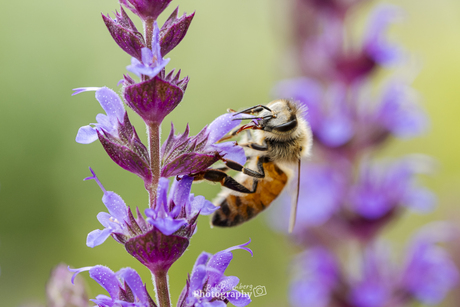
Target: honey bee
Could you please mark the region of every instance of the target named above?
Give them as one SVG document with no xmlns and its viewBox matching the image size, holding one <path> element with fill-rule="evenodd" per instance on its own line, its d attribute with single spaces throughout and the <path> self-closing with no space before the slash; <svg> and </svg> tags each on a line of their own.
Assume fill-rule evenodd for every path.
<svg viewBox="0 0 460 307">
<path fill-rule="evenodd" d="M 296 196 L 292 204 L 289 231 L 294 228 L 297 205 L 300 175 L 300 160 L 310 154 L 312 143 L 311 129 L 303 117 L 304 110 L 301 105 L 293 101 L 281 99 L 270 102 L 267 106 L 260 105 L 238 112 L 234 113 L 235 118 L 239 115 L 244 117 L 239 119 L 248 119 L 253 120 L 248 124 L 244 125 L 221 140 L 229 139 L 245 130 L 251 131 L 238 145 L 245 147 L 249 162 L 247 168 L 233 161 L 224 160 L 226 167 L 219 169 L 208 170 L 206 174 L 201 175 L 203 179 L 219 182 L 228 189 L 223 189 L 213 203 L 219 207 L 214 213 L 211 219 L 212 226 L 227 227 L 235 226 L 250 220 L 270 205 L 282 191 L 294 173 L 296 166 L 298 175 Z M 234 179 L 225 173 L 229 169 L 242 172 Z M 252 184 L 252 189 L 246 188 Z M 245 114 L 256 115 L 251 117 Z"/>
</svg>

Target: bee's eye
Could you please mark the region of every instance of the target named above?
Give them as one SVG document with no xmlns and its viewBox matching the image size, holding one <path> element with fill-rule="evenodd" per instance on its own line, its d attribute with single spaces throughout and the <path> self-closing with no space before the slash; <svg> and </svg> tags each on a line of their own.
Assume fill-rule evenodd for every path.
<svg viewBox="0 0 460 307">
<path fill-rule="evenodd" d="M 272 130 L 281 132 L 285 132 L 289 131 L 293 129 L 297 126 L 297 120 L 296 118 L 292 120 L 283 124 L 276 126 L 273 127 Z"/>
</svg>

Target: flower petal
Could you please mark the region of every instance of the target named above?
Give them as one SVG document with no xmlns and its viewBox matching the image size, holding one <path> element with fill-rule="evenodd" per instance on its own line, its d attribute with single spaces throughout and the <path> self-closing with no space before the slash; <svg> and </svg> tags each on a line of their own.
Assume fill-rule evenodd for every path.
<svg viewBox="0 0 460 307">
<path fill-rule="evenodd" d="M 124 201 L 123 200 L 119 195 L 112 191 L 106 191 L 102 197 L 102 201 L 107 208 L 111 216 L 115 218 L 118 222 L 122 223 L 128 221 L 128 208 Z"/>
<path fill-rule="evenodd" d="M 229 132 L 233 129 L 237 127 L 241 122 L 241 120 L 233 120 L 234 118 L 233 113 L 227 113 L 220 116 L 213 121 L 208 127 L 209 134 L 207 143 L 210 145 L 213 144 L 219 140 Z"/>
<path fill-rule="evenodd" d="M 81 144 L 89 144 L 93 142 L 98 138 L 96 130 L 92 127 L 88 125 L 86 126 L 84 126 L 79 129 L 76 138 L 76 142 L 80 143 Z"/>
<path fill-rule="evenodd" d="M 94 248 L 94 247 L 99 245 L 103 243 L 110 236 L 113 231 L 109 228 L 106 228 L 102 230 L 97 229 L 93 231 L 88 234 L 86 243 L 88 247 Z"/>
<path fill-rule="evenodd" d="M 106 87 L 102 87 L 102 88 L 96 91 L 96 98 L 99 102 L 101 106 L 109 117 L 116 117 L 119 122 L 123 123 L 124 119 L 125 110 L 122 102 L 119 96 L 112 90 Z"/>
<path fill-rule="evenodd" d="M 117 272 L 117 275 L 122 278 L 132 291 L 136 298 L 142 303 L 147 303 L 148 305 L 149 299 L 147 293 L 146 293 L 144 285 L 139 275 L 134 269 L 130 268 L 124 268 Z"/>
<path fill-rule="evenodd" d="M 100 284 L 104 289 L 108 292 L 112 299 L 116 299 L 119 297 L 120 289 L 120 284 L 117 277 L 115 273 L 107 267 L 100 265 L 96 265 L 89 270 L 90 277 Z"/>
<path fill-rule="evenodd" d="M 201 264 L 202 265 L 195 266 L 191 275 L 190 280 L 190 291 L 192 292 L 198 290 L 202 290 L 205 282 L 206 281 L 205 276 L 206 278 L 206 269 L 205 265 Z"/>
<path fill-rule="evenodd" d="M 227 299 L 231 302 L 229 303 L 231 303 L 237 307 L 242 307 L 247 305 L 252 302 L 247 293 L 242 293 L 236 290 L 233 290 L 226 294 Z"/>
<path fill-rule="evenodd" d="M 242 165 L 246 164 L 246 157 L 245 152 L 243 148 L 239 146 L 237 146 L 235 142 L 223 142 L 225 143 L 214 144 L 210 147 L 214 150 L 219 152 L 225 159 L 234 161 Z"/>
<path fill-rule="evenodd" d="M 182 226 L 187 225 L 187 221 L 184 219 L 174 219 L 170 217 L 166 217 L 164 218 L 158 218 L 154 220 L 150 218 L 147 219 L 147 221 L 161 231 L 163 234 L 168 236 L 171 235 L 181 228 Z"/>
</svg>

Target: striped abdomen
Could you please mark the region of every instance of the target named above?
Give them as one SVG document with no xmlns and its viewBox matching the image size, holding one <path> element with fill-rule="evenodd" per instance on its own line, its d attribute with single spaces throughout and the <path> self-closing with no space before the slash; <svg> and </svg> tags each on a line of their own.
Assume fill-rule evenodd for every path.
<svg viewBox="0 0 460 307">
<path fill-rule="evenodd" d="M 224 198 L 218 198 L 217 203 L 214 204 L 221 207 L 212 215 L 212 225 L 216 226 L 225 227 L 235 226 L 245 222 L 254 217 L 272 203 L 281 192 L 285 186 L 288 179 L 286 174 L 273 162 L 268 162 L 263 164 L 265 174 L 265 178 L 259 180 L 256 192 L 249 194 L 244 194 L 238 193 L 238 195 L 234 194 L 231 192 Z M 242 184 L 248 187 L 252 185 L 253 178 L 246 177 L 246 178 Z"/>
</svg>

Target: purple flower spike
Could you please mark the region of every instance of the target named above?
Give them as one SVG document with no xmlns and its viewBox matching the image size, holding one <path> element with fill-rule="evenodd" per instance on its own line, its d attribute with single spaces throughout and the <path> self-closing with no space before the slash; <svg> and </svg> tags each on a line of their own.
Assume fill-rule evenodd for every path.
<svg viewBox="0 0 460 307">
<path fill-rule="evenodd" d="M 129 9 L 135 14 L 139 16 L 142 20 L 147 21 L 145 20 L 151 19 L 156 20 L 159 15 L 163 12 L 172 0 L 119 0 L 119 2 Z"/>
<path fill-rule="evenodd" d="M 159 30 L 156 20 L 154 24 L 152 42 L 151 49 L 144 47 L 141 50 L 141 61 L 135 57 L 132 58 L 131 65 L 127 66 L 127 70 L 135 74 L 139 77 L 143 75 L 149 76 L 151 79 L 155 76 L 169 63 L 170 59 L 163 59 L 160 50 L 159 34 Z"/>
<path fill-rule="evenodd" d="M 188 78 L 185 78 L 179 81 L 179 71 L 174 78 L 169 78 L 162 76 L 162 74 L 156 76 L 146 81 L 140 83 L 124 86 L 123 91 L 124 97 L 127 105 L 140 115 L 147 124 L 154 124 L 158 125 L 163 121 L 164 117 L 174 110 L 177 105 L 179 104 L 183 97 Z"/>
<path fill-rule="evenodd" d="M 205 127 L 194 137 L 188 137 L 188 126 L 183 134 L 175 136 L 173 124 L 169 136 L 162 146 L 161 153 L 162 164 L 161 177 L 167 177 L 194 174 L 204 171 L 220 159 L 231 160 L 244 165 L 246 161 L 244 150 L 234 142 L 216 143 L 225 135 L 231 131 L 240 124 L 241 120 L 234 120 L 231 112 L 217 117 L 209 126 Z"/>
<path fill-rule="evenodd" d="M 72 277 L 72 281 L 76 275 L 84 271 L 89 271 L 90 277 L 97 282 L 109 293 L 110 297 L 103 295 L 99 295 L 94 299 L 91 300 L 99 306 L 104 307 L 130 306 L 143 307 L 156 307 L 156 305 L 146 290 L 146 285 L 142 283 L 141 278 L 135 270 L 130 268 L 125 268 L 115 273 L 107 267 L 101 265 L 97 265 L 92 267 L 87 267 L 79 269 L 68 269 L 76 274 Z"/>
<path fill-rule="evenodd" d="M 179 18 L 178 11 L 177 7 L 163 25 L 160 31 L 160 37 L 161 55 L 164 56 L 176 47 L 182 40 L 185 36 L 187 32 L 195 13 L 188 15 L 185 14 Z"/>
<path fill-rule="evenodd" d="M 182 307 L 221 306 L 225 306 L 229 302 L 238 307 L 242 307 L 248 305 L 251 301 L 250 297 L 252 293 L 239 292 L 233 289 L 239 284 L 239 279 L 234 276 L 225 276 L 224 273 L 230 262 L 233 257 L 231 251 L 237 249 L 242 249 L 246 250 L 252 254 L 252 251 L 246 247 L 250 242 L 239 245 L 217 253 L 214 255 L 203 252 L 197 259 L 191 274 L 183 290 L 177 306 Z"/>
<path fill-rule="evenodd" d="M 141 49 L 145 47 L 144 39 L 141 33 L 137 29 L 134 24 L 126 13 L 122 7 L 119 8 L 121 13 L 115 12 L 116 19 L 109 18 L 109 14 L 108 16 L 102 15 L 104 22 L 113 38 L 120 48 L 133 57 L 141 61 Z"/>
</svg>

